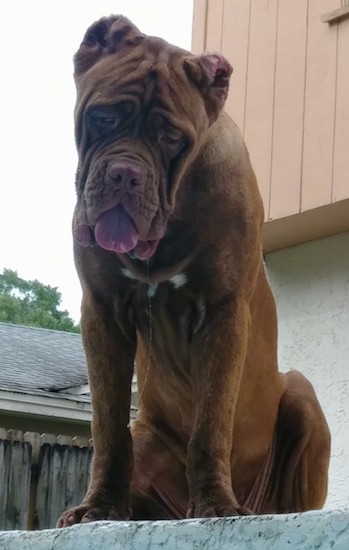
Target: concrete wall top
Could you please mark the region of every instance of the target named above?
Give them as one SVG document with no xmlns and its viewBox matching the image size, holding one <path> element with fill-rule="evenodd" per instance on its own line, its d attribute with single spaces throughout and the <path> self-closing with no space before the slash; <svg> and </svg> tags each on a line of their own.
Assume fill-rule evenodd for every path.
<svg viewBox="0 0 349 550">
<path fill-rule="evenodd" d="M 200 550 L 204 548 L 224 550 L 236 549 L 243 550 L 349 550 L 349 511 L 340 510 L 273 516 L 273 515 L 196 520 L 149 522 L 98 522 L 90 524 L 78 525 L 66 529 L 35 532 L 14 531 L 10 532 L 0 532 L 0 550 L 157 550 L 166 548 L 166 550 Z"/>
</svg>

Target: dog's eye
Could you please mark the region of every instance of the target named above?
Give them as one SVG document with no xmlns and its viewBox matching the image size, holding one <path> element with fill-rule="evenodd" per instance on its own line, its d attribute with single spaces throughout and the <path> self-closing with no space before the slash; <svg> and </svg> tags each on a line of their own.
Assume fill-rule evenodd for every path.
<svg viewBox="0 0 349 550">
<path fill-rule="evenodd" d="M 116 121 L 115 117 L 111 117 L 112 116 L 108 117 L 99 117 L 97 120 L 98 124 L 100 124 L 104 126 L 109 126 L 113 125 L 114 126 Z"/>
<path fill-rule="evenodd" d="M 160 113 L 155 113 L 153 121 L 153 126 L 155 130 L 156 139 L 162 150 L 171 161 L 184 151 L 187 145 L 186 137 L 182 130 L 175 126 Z"/>
<path fill-rule="evenodd" d="M 89 109 L 86 114 L 86 121 L 89 138 L 89 142 L 91 145 L 104 136 L 113 133 L 118 129 L 123 117 L 119 111 L 110 106 L 94 106 Z"/>
<path fill-rule="evenodd" d="M 183 152 L 186 147 L 187 143 L 182 134 L 180 135 L 165 134 L 159 138 L 166 146 L 167 151 L 171 160 L 177 157 Z"/>
<path fill-rule="evenodd" d="M 181 142 L 183 141 L 182 138 L 182 136 L 175 136 L 167 134 L 166 134 L 162 136 L 161 137 L 160 139 L 170 145 L 177 145 Z"/>
<path fill-rule="evenodd" d="M 158 133 L 158 138 L 159 142 L 164 144 L 171 158 L 173 158 L 180 154 L 186 147 L 186 141 L 184 137 L 182 132 L 178 131 L 172 131 L 172 129 L 164 129 Z"/>
<path fill-rule="evenodd" d="M 108 127 L 115 126 L 117 121 L 117 117 L 113 115 L 101 112 L 94 112 L 92 113 L 93 123 L 99 126 L 100 127 Z"/>
<path fill-rule="evenodd" d="M 129 115 L 134 112 L 135 108 L 135 106 L 133 102 L 131 101 L 123 101 L 119 106 L 126 115 Z"/>
<path fill-rule="evenodd" d="M 96 131 L 100 134 L 112 130 L 119 128 L 120 124 L 122 124 L 132 117 L 135 109 L 133 102 L 129 101 L 125 101 L 112 106 L 105 105 L 103 106 L 95 106 L 90 109 L 88 113 L 88 117 L 89 125 L 92 131 Z"/>
</svg>

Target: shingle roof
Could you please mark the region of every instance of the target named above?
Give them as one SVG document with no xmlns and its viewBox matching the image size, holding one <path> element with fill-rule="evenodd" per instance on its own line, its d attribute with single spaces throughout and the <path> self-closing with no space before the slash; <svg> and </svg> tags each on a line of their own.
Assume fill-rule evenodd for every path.
<svg viewBox="0 0 349 550">
<path fill-rule="evenodd" d="M 0 323 L 0 389 L 25 391 L 31 393 L 41 390 L 52 392 L 58 392 L 68 388 L 87 384 L 87 374 L 85 358 L 80 334 L 76 334 L 53 330 Z"/>
</svg>

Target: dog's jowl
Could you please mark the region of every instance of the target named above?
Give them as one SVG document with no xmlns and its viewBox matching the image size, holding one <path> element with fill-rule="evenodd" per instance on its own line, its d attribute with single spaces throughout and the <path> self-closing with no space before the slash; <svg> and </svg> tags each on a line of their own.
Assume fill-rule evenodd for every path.
<svg viewBox="0 0 349 550">
<path fill-rule="evenodd" d="M 75 260 L 83 291 L 81 328 L 88 366 L 93 410 L 92 426 L 94 453 L 90 485 L 82 504 L 62 514 L 59 526 L 102 519 L 152 519 L 223 516 L 254 513 L 303 511 L 322 507 L 326 496 L 330 442 L 327 424 L 311 384 L 296 370 L 281 375 L 277 365 L 277 324 L 274 300 L 265 275 L 261 253 L 262 203 L 247 151 L 238 128 L 223 111 L 232 70 L 228 61 L 219 54 L 194 55 L 157 38 L 144 35 L 123 16 L 112 16 L 96 22 L 88 30 L 75 57 L 76 104 L 75 123 L 79 161 L 76 183 L 77 200 L 73 222 Z M 130 391 L 134 364 L 138 370 L 139 408 L 137 419 L 129 429 Z"/>
</svg>

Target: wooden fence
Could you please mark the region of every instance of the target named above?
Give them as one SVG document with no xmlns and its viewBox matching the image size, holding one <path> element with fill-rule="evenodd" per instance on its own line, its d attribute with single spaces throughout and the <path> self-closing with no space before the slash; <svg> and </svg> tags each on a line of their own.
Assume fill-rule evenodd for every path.
<svg viewBox="0 0 349 550">
<path fill-rule="evenodd" d="M 81 437 L 57 436 L 30 432 L 24 433 L 14 430 L 5 430 L 0 428 L 0 530 L 23 529 L 41 529 L 54 527 L 59 516 L 66 508 L 78 504 L 84 496 L 87 487 L 92 453 L 91 440 Z"/>
</svg>

